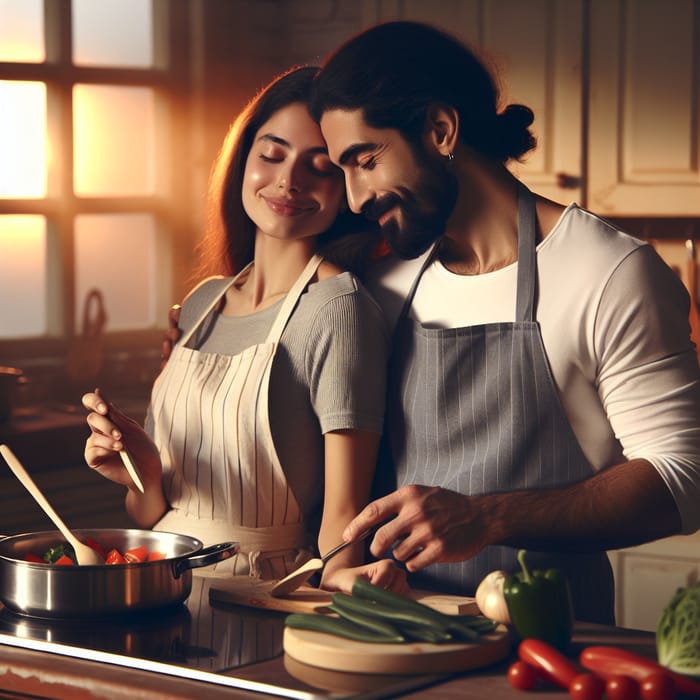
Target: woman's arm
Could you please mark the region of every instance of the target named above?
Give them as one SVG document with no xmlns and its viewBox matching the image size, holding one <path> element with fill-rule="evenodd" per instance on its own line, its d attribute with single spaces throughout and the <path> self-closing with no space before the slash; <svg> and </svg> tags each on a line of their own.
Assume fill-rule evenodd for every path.
<svg viewBox="0 0 700 700">
<path fill-rule="evenodd" d="M 325 448 L 325 480 L 323 514 L 318 539 L 319 551 L 323 554 L 343 541 L 342 534 L 345 527 L 362 509 L 368 501 L 374 474 L 380 436 L 369 431 L 357 430 L 340 430 L 327 433 L 324 438 Z M 405 572 L 388 559 L 364 565 L 364 542 L 358 542 L 330 560 L 324 569 L 321 582 L 323 589 L 350 591 L 354 581 L 360 574 L 376 585 L 402 593 L 408 592 Z"/>
</svg>

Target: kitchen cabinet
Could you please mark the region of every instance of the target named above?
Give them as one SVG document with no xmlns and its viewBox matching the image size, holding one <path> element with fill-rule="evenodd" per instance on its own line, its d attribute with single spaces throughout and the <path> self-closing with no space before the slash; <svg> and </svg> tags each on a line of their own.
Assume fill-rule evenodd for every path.
<svg viewBox="0 0 700 700">
<path fill-rule="evenodd" d="M 502 83 L 504 103 L 518 101 L 532 107 L 536 117 L 533 128 L 538 138 L 538 148 L 512 169 L 535 191 L 565 204 L 575 201 L 604 216 L 651 216 L 692 217 L 700 215 L 700 30 L 700 0 L 529 0 L 445 0 L 430 4 L 417 0 L 364 0 L 362 18 L 364 26 L 393 19 L 427 21 L 443 27 L 475 47 L 495 69 Z"/>
<path fill-rule="evenodd" d="M 693 535 L 667 538 L 633 548 L 618 550 L 609 554 L 615 577 L 616 587 L 616 621 L 619 626 L 655 632 L 662 611 L 678 588 L 694 585 L 700 580 L 700 532 Z"/>
<path fill-rule="evenodd" d="M 700 2 L 696 0 L 592 0 L 590 4 L 590 83 L 588 179 L 588 207 L 600 213 L 645 216 L 700 216 L 700 73 L 697 69 L 700 59 Z"/>
</svg>

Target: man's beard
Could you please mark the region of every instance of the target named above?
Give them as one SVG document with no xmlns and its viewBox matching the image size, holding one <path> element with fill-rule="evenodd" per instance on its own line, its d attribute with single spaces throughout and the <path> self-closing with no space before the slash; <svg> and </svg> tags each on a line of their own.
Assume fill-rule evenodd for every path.
<svg viewBox="0 0 700 700">
<path fill-rule="evenodd" d="M 398 188 L 398 193 L 387 194 L 369 204 L 362 212 L 371 219 L 379 219 L 382 214 L 394 209 L 398 214 L 389 218 L 381 225 L 381 232 L 394 253 L 405 259 L 415 258 L 423 253 L 444 234 L 448 220 L 455 206 L 458 190 L 457 178 L 449 169 L 441 164 L 428 161 L 427 157 L 417 157 L 417 162 L 420 173 L 416 183 L 411 190 L 404 187 Z"/>
</svg>

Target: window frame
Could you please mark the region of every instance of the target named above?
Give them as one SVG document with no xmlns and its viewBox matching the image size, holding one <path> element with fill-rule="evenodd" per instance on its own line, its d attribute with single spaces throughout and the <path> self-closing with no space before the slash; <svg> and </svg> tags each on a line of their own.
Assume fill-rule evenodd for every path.
<svg viewBox="0 0 700 700">
<path fill-rule="evenodd" d="M 82 310 L 76 307 L 73 231 L 75 218 L 82 214 L 146 213 L 154 215 L 158 234 L 167 240 L 171 251 L 169 263 L 172 267 L 166 279 L 181 279 L 188 265 L 181 251 L 191 248 L 191 221 L 192 180 L 190 176 L 192 113 L 192 42 L 188 0 L 153 0 L 154 66 L 150 68 L 85 66 L 72 64 L 71 0 L 44 0 L 46 60 L 42 63 L 0 62 L 0 80 L 34 81 L 44 83 L 47 90 L 47 135 L 52 155 L 47 175 L 47 195 L 43 198 L 0 198 L 0 214 L 38 214 L 46 218 L 50 244 L 49 255 L 60 255 L 60 264 L 49 266 L 48 314 L 61 316 L 60 334 L 37 337 L 0 339 L 0 364 L 11 362 L 17 366 L 44 358 L 63 359 L 80 331 Z M 73 88 L 75 84 L 147 87 L 155 89 L 158 111 L 166 110 L 167 134 L 163 145 L 170 168 L 162 163 L 158 178 L 166 177 L 164 186 L 152 196 L 79 197 L 73 192 Z M 158 348 L 168 318 L 156 319 L 157 328 L 131 331 L 105 331 L 105 350 L 134 352 Z M 174 289 L 162 291 L 164 296 L 175 295 Z M 178 301 L 172 297 L 167 304 Z"/>
</svg>

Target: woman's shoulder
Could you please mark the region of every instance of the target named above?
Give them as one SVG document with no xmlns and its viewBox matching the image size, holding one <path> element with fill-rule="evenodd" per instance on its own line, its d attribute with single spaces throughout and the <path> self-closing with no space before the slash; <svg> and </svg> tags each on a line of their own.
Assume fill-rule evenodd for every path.
<svg viewBox="0 0 700 700">
<path fill-rule="evenodd" d="M 225 290 L 230 284 L 231 278 L 222 276 L 212 276 L 202 280 L 193 287 L 187 294 L 182 303 L 180 326 L 186 330 L 202 312 L 206 307 L 223 294 Z"/>
<path fill-rule="evenodd" d="M 183 305 L 204 298 L 208 298 L 219 292 L 227 286 L 230 282 L 231 278 L 222 276 L 211 276 L 200 281 L 193 287 L 189 291 L 186 295 L 183 301 Z"/>
</svg>

